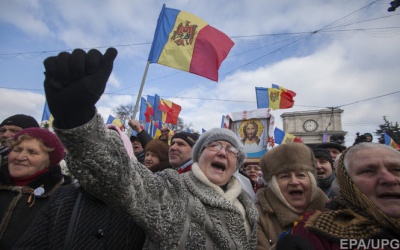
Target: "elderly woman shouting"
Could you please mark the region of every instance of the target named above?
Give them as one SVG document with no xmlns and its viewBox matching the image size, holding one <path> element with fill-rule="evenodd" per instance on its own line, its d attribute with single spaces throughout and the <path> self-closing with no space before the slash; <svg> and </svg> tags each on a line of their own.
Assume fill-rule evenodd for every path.
<svg viewBox="0 0 400 250">
<path fill-rule="evenodd" d="M 0 231 L 0 249 L 11 249 L 28 227 L 41 209 L 48 201 L 50 196 L 56 188 L 63 184 L 70 182 L 70 178 L 62 175 L 60 166 L 56 165 L 63 159 L 65 152 L 63 146 L 55 134 L 45 129 L 39 128 L 27 128 L 15 134 L 9 145 L 10 150 L 8 166 L 3 166 L 0 173 L 0 214 L 1 218 Z"/>
<path fill-rule="evenodd" d="M 116 49 L 108 49 L 103 56 L 98 50 L 92 50 L 87 53 L 78 49 L 70 53 L 62 53 L 56 57 L 51 57 L 45 60 L 46 74 L 45 85 L 46 95 L 54 120 L 55 130 L 70 153 L 67 157 L 70 169 L 88 191 L 109 204 L 125 211 L 146 231 L 145 249 L 255 249 L 258 214 L 249 196 L 243 191 L 241 186 L 233 174 L 245 160 L 245 154 L 238 138 L 233 132 L 227 129 L 212 129 L 202 135 L 194 146 L 192 153 L 194 163 L 190 172 L 179 174 L 176 170 L 170 169 L 155 173 L 136 161 L 131 161 L 127 155 L 123 153 L 123 145 L 112 137 L 104 128 L 104 120 L 96 113 L 95 104 L 103 92 L 116 55 Z"/>
<path fill-rule="evenodd" d="M 316 181 L 313 173 L 315 169 L 314 155 L 310 148 L 301 143 L 290 143 L 280 145 L 268 151 L 260 160 L 260 165 L 263 172 L 263 176 L 269 187 L 260 189 L 257 194 L 258 200 L 256 204 L 259 211 L 260 217 L 258 231 L 258 238 L 257 249 L 268 249 L 275 244 L 282 232 L 286 231 L 289 233 L 295 221 L 299 220 L 300 216 L 303 212 L 312 211 L 319 209 L 323 209 L 328 199 L 321 189 L 316 185 Z"/>
</svg>

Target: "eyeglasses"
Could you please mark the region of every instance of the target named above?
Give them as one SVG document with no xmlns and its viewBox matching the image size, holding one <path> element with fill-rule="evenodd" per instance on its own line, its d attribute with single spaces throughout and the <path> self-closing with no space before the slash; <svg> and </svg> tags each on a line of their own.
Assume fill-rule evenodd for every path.
<svg viewBox="0 0 400 250">
<path fill-rule="evenodd" d="M 238 150 L 234 147 L 230 145 L 227 145 L 225 148 L 221 143 L 215 142 L 213 142 L 205 146 L 210 150 L 215 152 L 219 152 L 224 148 L 227 154 L 231 156 L 238 157 Z"/>
</svg>

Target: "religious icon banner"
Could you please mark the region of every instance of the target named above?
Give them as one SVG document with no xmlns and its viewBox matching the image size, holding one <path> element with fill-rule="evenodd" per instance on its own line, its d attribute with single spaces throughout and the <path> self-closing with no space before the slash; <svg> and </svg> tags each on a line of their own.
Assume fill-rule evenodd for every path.
<svg viewBox="0 0 400 250">
<path fill-rule="evenodd" d="M 229 128 L 238 135 L 241 141 L 248 158 L 259 158 L 266 153 L 268 145 L 268 139 L 270 135 L 273 135 L 274 127 L 274 118 L 270 112 L 268 112 L 272 109 L 259 109 L 255 110 L 238 112 L 234 112 L 226 116 L 230 117 L 228 129 Z"/>
</svg>

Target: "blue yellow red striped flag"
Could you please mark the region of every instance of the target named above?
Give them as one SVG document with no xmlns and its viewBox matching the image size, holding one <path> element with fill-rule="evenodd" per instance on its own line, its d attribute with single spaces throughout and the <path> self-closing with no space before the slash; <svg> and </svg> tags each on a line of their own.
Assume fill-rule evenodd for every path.
<svg viewBox="0 0 400 250">
<path fill-rule="evenodd" d="M 208 78 L 214 81 L 218 81 L 218 70 L 221 64 L 225 59 L 235 43 L 224 33 L 214 28 L 200 18 L 190 13 L 176 9 L 168 8 L 164 4 L 157 22 L 157 24 L 151 49 L 148 59 L 149 63 L 157 63 L 166 66 L 182 70 Z"/>
</svg>

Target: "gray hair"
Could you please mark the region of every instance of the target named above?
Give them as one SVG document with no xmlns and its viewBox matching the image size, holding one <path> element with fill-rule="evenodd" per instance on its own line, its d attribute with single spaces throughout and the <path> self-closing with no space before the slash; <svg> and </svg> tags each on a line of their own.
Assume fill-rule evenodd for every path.
<svg viewBox="0 0 400 250">
<path fill-rule="evenodd" d="M 345 155 L 343 161 L 344 166 L 347 173 L 349 173 L 349 170 L 354 159 L 350 159 L 354 154 L 364 149 L 374 149 L 381 148 L 386 149 L 395 153 L 399 155 L 400 157 L 400 151 L 399 151 L 392 147 L 388 146 L 384 144 L 367 142 L 363 142 L 365 143 L 359 143 L 349 148 L 347 153 Z"/>
</svg>

